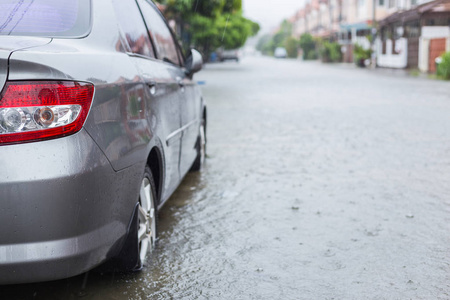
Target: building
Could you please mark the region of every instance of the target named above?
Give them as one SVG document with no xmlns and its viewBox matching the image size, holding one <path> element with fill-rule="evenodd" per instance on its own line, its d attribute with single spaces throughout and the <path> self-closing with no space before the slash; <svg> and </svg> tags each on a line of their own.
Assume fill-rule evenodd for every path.
<svg viewBox="0 0 450 300">
<path fill-rule="evenodd" d="M 445 13 L 438 14 L 438 11 L 445 9 L 448 0 L 438 0 L 434 1 L 426 0 L 312 0 L 300 9 L 296 13 L 291 19 L 294 37 L 298 38 L 305 33 L 331 40 L 337 40 L 342 46 L 343 58 L 345 62 L 353 62 L 353 45 L 358 44 L 367 49 L 372 47 L 372 36 L 378 36 L 375 46 L 376 52 L 379 56 L 378 65 L 389 67 L 411 67 L 421 65 L 420 70 L 431 70 L 435 67 L 429 65 L 427 50 L 433 56 L 442 49 L 443 39 L 447 33 L 449 24 L 445 24 Z M 418 13 L 424 16 L 422 26 L 411 25 L 410 19 Z M 404 29 L 394 29 L 405 15 L 409 15 L 408 20 L 404 25 Z M 381 24 L 380 31 L 372 30 L 377 24 Z M 427 46 L 430 41 L 432 49 L 428 50 Z M 431 41 L 439 37 L 441 41 Z M 447 29 L 437 27 L 440 26 L 447 26 Z M 448 39 L 444 42 L 447 48 Z M 409 11 L 415 11 L 415 13 L 406 13 Z M 407 54 L 408 48 L 411 55 Z"/>
<path fill-rule="evenodd" d="M 385 18 L 379 23 L 380 33 L 376 41 L 377 61 L 377 65 L 382 67 L 399 68 L 418 68 L 424 72 L 435 72 L 435 59 L 447 51 L 450 51 L 450 0 L 436 0 L 416 6 L 404 11 L 399 11 Z"/>
</svg>

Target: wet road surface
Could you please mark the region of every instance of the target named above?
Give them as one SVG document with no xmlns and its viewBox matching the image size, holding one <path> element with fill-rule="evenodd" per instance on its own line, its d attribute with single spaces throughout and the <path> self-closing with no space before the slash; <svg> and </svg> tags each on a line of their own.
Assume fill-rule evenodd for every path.
<svg viewBox="0 0 450 300">
<path fill-rule="evenodd" d="M 160 238 L 150 264 L 141 273 L 128 275 L 91 273 L 66 280 L 28 285 L 0 287 L 0 299 L 391 299 L 450 299 L 450 83 L 409 77 L 386 71 L 369 71 L 342 65 L 329 66 L 318 63 L 264 58 L 246 58 L 240 63 L 209 64 L 196 78 L 206 82 L 203 88 L 209 111 L 207 164 L 203 172 L 189 174 L 160 213 Z"/>
</svg>

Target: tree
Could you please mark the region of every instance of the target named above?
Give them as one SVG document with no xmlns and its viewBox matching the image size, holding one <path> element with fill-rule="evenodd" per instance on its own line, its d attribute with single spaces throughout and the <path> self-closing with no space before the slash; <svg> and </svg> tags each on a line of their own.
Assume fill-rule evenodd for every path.
<svg viewBox="0 0 450 300">
<path fill-rule="evenodd" d="M 223 11 L 225 13 L 232 13 L 243 10 L 242 9 L 242 0 L 228 0 L 230 1 L 226 1 Z"/>
<path fill-rule="evenodd" d="M 167 18 L 175 20 L 178 25 L 178 33 L 181 38 L 183 46 L 186 49 L 192 46 L 203 52 L 207 58 L 209 53 L 220 47 L 227 49 L 232 49 L 242 47 L 249 36 L 256 35 L 259 30 L 259 24 L 256 23 L 243 17 L 242 12 L 242 0 L 160 0 L 161 3 L 166 5 L 166 9 L 165 13 Z"/>
<path fill-rule="evenodd" d="M 290 23 L 286 20 L 284 20 L 281 24 L 280 28 L 277 32 L 273 37 L 274 46 L 277 47 L 284 47 L 284 44 L 287 39 L 292 35 L 292 24 Z"/>
<path fill-rule="evenodd" d="M 445 52 L 447 53 L 442 54 L 440 58 L 441 58 L 440 62 L 437 67 L 437 75 L 444 79 L 450 80 L 450 52 Z"/>
<path fill-rule="evenodd" d="M 335 42 L 330 42 L 326 40 L 318 40 L 317 42 L 322 62 L 340 62 L 342 58 L 341 45 Z"/>
<path fill-rule="evenodd" d="M 303 51 L 303 59 L 316 59 L 317 57 L 316 48 L 316 44 L 311 34 L 307 33 L 305 33 L 300 36 L 299 46 Z"/>
<path fill-rule="evenodd" d="M 209 53 L 210 49 L 214 49 L 216 46 L 216 37 L 219 36 L 220 32 L 219 28 L 215 23 L 217 20 L 203 16 L 199 14 L 195 14 L 189 18 L 188 22 L 189 26 L 187 29 L 190 39 L 189 48 L 191 44 L 200 51 L 205 54 Z"/>
<path fill-rule="evenodd" d="M 286 47 L 287 40 L 291 37 L 292 33 L 292 24 L 285 20 L 281 24 L 279 29 L 273 36 L 267 35 L 261 37 L 257 45 L 257 49 L 264 54 L 268 55 L 272 55 L 276 47 Z"/>
<path fill-rule="evenodd" d="M 288 57 L 293 58 L 297 58 L 298 52 L 298 40 L 292 37 L 288 37 L 290 38 L 287 38 L 284 44 L 287 52 Z"/>
<path fill-rule="evenodd" d="M 276 49 L 272 47 L 273 42 L 272 40 L 272 36 L 269 34 L 265 34 L 259 39 L 257 45 L 256 44 L 256 49 L 260 51 L 264 54 L 269 55 L 273 54 L 273 50 Z"/>
<path fill-rule="evenodd" d="M 223 47 L 226 49 L 234 49 L 242 47 L 245 43 L 248 37 L 255 35 L 259 30 L 259 24 L 247 19 L 242 16 L 241 12 L 232 14 L 226 15 L 221 16 L 218 21 L 218 28 L 222 34 L 217 41 L 219 46 Z"/>
</svg>

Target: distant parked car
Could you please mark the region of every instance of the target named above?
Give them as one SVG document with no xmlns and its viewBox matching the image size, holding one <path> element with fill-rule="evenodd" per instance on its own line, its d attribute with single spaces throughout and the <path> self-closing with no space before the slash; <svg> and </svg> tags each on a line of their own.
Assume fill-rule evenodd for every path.
<svg viewBox="0 0 450 300">
<path fill-rule="evenodd" d="M 171 195 L 189 170 L 200 170 L 205 156 L 206 107 L 199 88 L 191 77 L 202 68 L 201 54 L 192 49 L 186 59 L 173 34 L 154 3 L 148 0 L 37 0 L 31 1 L 1 0 L 0 6 L 0 135 L 0 285 L 61 279 L 85 272 L 109 260 L 115 271 L 140 271 L 157 239 L 157 212 Z"/>
<path fill-rule="evenodd" d="M 285 48 L 281 47 L 277 47 L 274 52 L 274 57 L 279 58 L 286 58 L 287 56 L 287 52 Z"/>
<path fill-rule="evenodd" d="M 239 49 L 234 49 L 230 50 L 224 50 L 218 51 L 218 56 L 220 61 L 222 62 L 228 60 L 235 60 L 237 63 L 239 60 L 240 53 Z"/>
</svg>

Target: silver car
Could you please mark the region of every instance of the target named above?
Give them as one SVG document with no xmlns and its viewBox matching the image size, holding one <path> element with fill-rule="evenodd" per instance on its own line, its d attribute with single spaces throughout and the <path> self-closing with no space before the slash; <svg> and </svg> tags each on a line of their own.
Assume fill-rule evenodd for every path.
<svg viewBox="0 0 450 300">
<path fill-rule="evenodd" d="M 155 5 L 147 0 L 1 0 L 0 6 L 0 150 L 0 284 L 22 283 L 60 279 L 80 274 L 106 262 L 111 269 L 125 271 L 140 270 L 157 238 L 157 212 L 172 194 L 188 171 L 201 169 L 205 154 L 206 108 L 200 90 L 191 77 L 202 67 L 201 55 L 192 49 L 186 59 L 168 25 Z"/>
<path fill-rule="evenodd" d="M 277 47 L 274 52 L 274 57 L 277 58 L 286 58 L 287 56 L 287 52 L 285 48 L 281 47 Z"/>
</svg>

